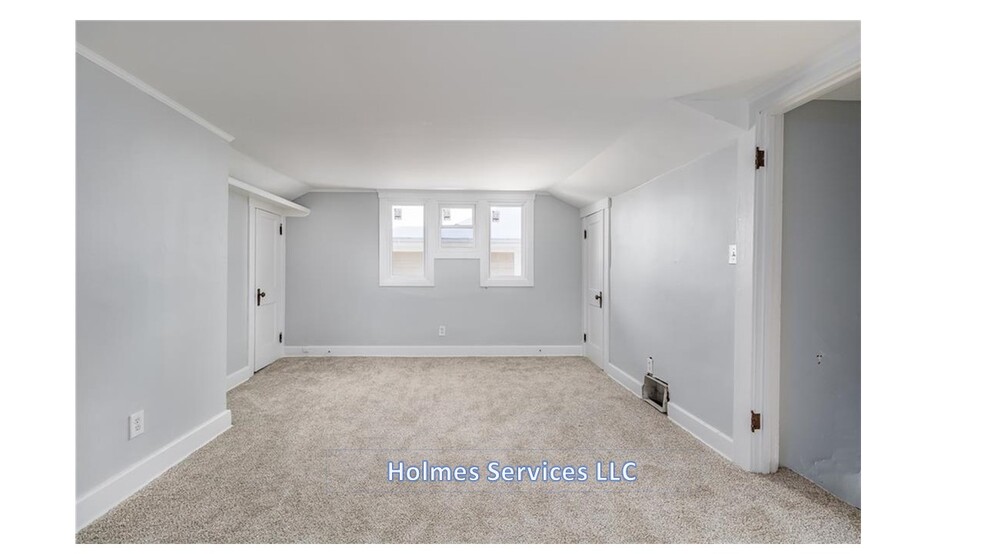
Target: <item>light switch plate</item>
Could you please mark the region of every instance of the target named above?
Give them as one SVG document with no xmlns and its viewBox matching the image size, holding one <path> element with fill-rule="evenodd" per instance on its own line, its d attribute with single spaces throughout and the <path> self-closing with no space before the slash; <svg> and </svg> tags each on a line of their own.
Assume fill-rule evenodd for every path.
<svg viewBox="0 0 984 554">
<path fill-rule="evenodd" d="M 729 259 L 728 264 L 737 264 L 737 249 L 736 244 L 730 244 L 729 247 Z"/>
</svg>

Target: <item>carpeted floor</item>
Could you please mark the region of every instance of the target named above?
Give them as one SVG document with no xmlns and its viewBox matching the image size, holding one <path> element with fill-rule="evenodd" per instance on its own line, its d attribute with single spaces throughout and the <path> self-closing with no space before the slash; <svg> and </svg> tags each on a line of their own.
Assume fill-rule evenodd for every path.
<svg viewBox="0 0 984 554">
<path fill-rule="evenodd" d="M 580 358 L 288 358 L 277 362 L 228 394 L 234 427 L 77 534 L 78 542 L 634 542 L 860 542 L 860 512 L 785 469 L 774 475 L 745 474 Z M 492 459 L 507 465 L 586 465 L 591 471 L 587 482 L 488 482 L 486 463 Z M 425 459 L 431 464 L 480 466 L 479 482 L 388 482 L 387 461 L 419 465 Z M 594 477 L 596 461 L 637 462 L 636 482 L 597 482 Z"/>
</svg>

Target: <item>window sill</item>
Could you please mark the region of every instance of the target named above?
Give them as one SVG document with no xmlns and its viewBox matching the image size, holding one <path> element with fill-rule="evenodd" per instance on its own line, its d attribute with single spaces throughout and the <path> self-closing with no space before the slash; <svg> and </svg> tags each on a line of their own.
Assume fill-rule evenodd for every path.
<svg viewBox="0 0 984 554">
<path fill-rule="evenodd" d="M 379 286 L 382 287 L 431 287 L 435 286 L 433 281 L 423 280 L 388 280 L 384 281 L 380 281 Z"/>
<path fill-rule="evenodd" d="M 518 278 L 516 279 L 483 279 L 479 286 L 487 288 L 494 287 L 533 287 L 534 285 L 532 278 Z"/>
</svg>

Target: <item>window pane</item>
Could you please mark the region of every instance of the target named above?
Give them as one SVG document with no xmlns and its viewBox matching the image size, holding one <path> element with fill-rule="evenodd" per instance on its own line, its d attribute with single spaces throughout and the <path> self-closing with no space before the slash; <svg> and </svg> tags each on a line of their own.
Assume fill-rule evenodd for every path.
<svg viewBox="0 0 984 554">
<path fill-rule="evenodd" d="M 393 276 L 402 276 L 421 277 L 425 275 L 424 264 L 424 207 L 419 205 L 401 205 L 392 207 L 392 260 L 391 267 Z"/>
<path fill-rule="evenodd" d="M 473 225 L 473 216 L 474 210 L 470 207 L 442 207 L 442 226 L 467 226 L 469 227 Z"/>
<path fill-rule="evenodd" d="M 490 241 L 490 277 L 519 277 L 523 276 L 522 263 L 522 206 L 507 206 L 503 207 L 491 206 Z"/>
<path fill-rule="evenodd" d="M 442 248 L 472 248 L 474 245 L 474 228 L 455 228 L 441 228 L 441 244 Z"/>
<path fill-rule="evenodd" d="M 441 206 L 441 220 L 440 239 L 442 248 L 473 248 L 475 239 L 474 232 L 474 207 L 447 207 Z"/>
</svg>

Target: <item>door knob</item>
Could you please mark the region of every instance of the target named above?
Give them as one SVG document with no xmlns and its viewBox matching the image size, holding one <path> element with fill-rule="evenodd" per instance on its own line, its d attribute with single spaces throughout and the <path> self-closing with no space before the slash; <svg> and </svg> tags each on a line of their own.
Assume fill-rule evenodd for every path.
<svg viewBox="0 0 984 554">
<path fill-rule="evenodd" d="M 261 291 L 258 287 L 257 292 L 257 306 L 261 305 L 261 299 L 265 297 L 266 293 Z"/>
<path fill-rule="evenodd" d="M 598 301 L 600 308 L 602 305 L 602 292 L 599 291 L 594 297 L 594 299 Z"/>
</svg>

